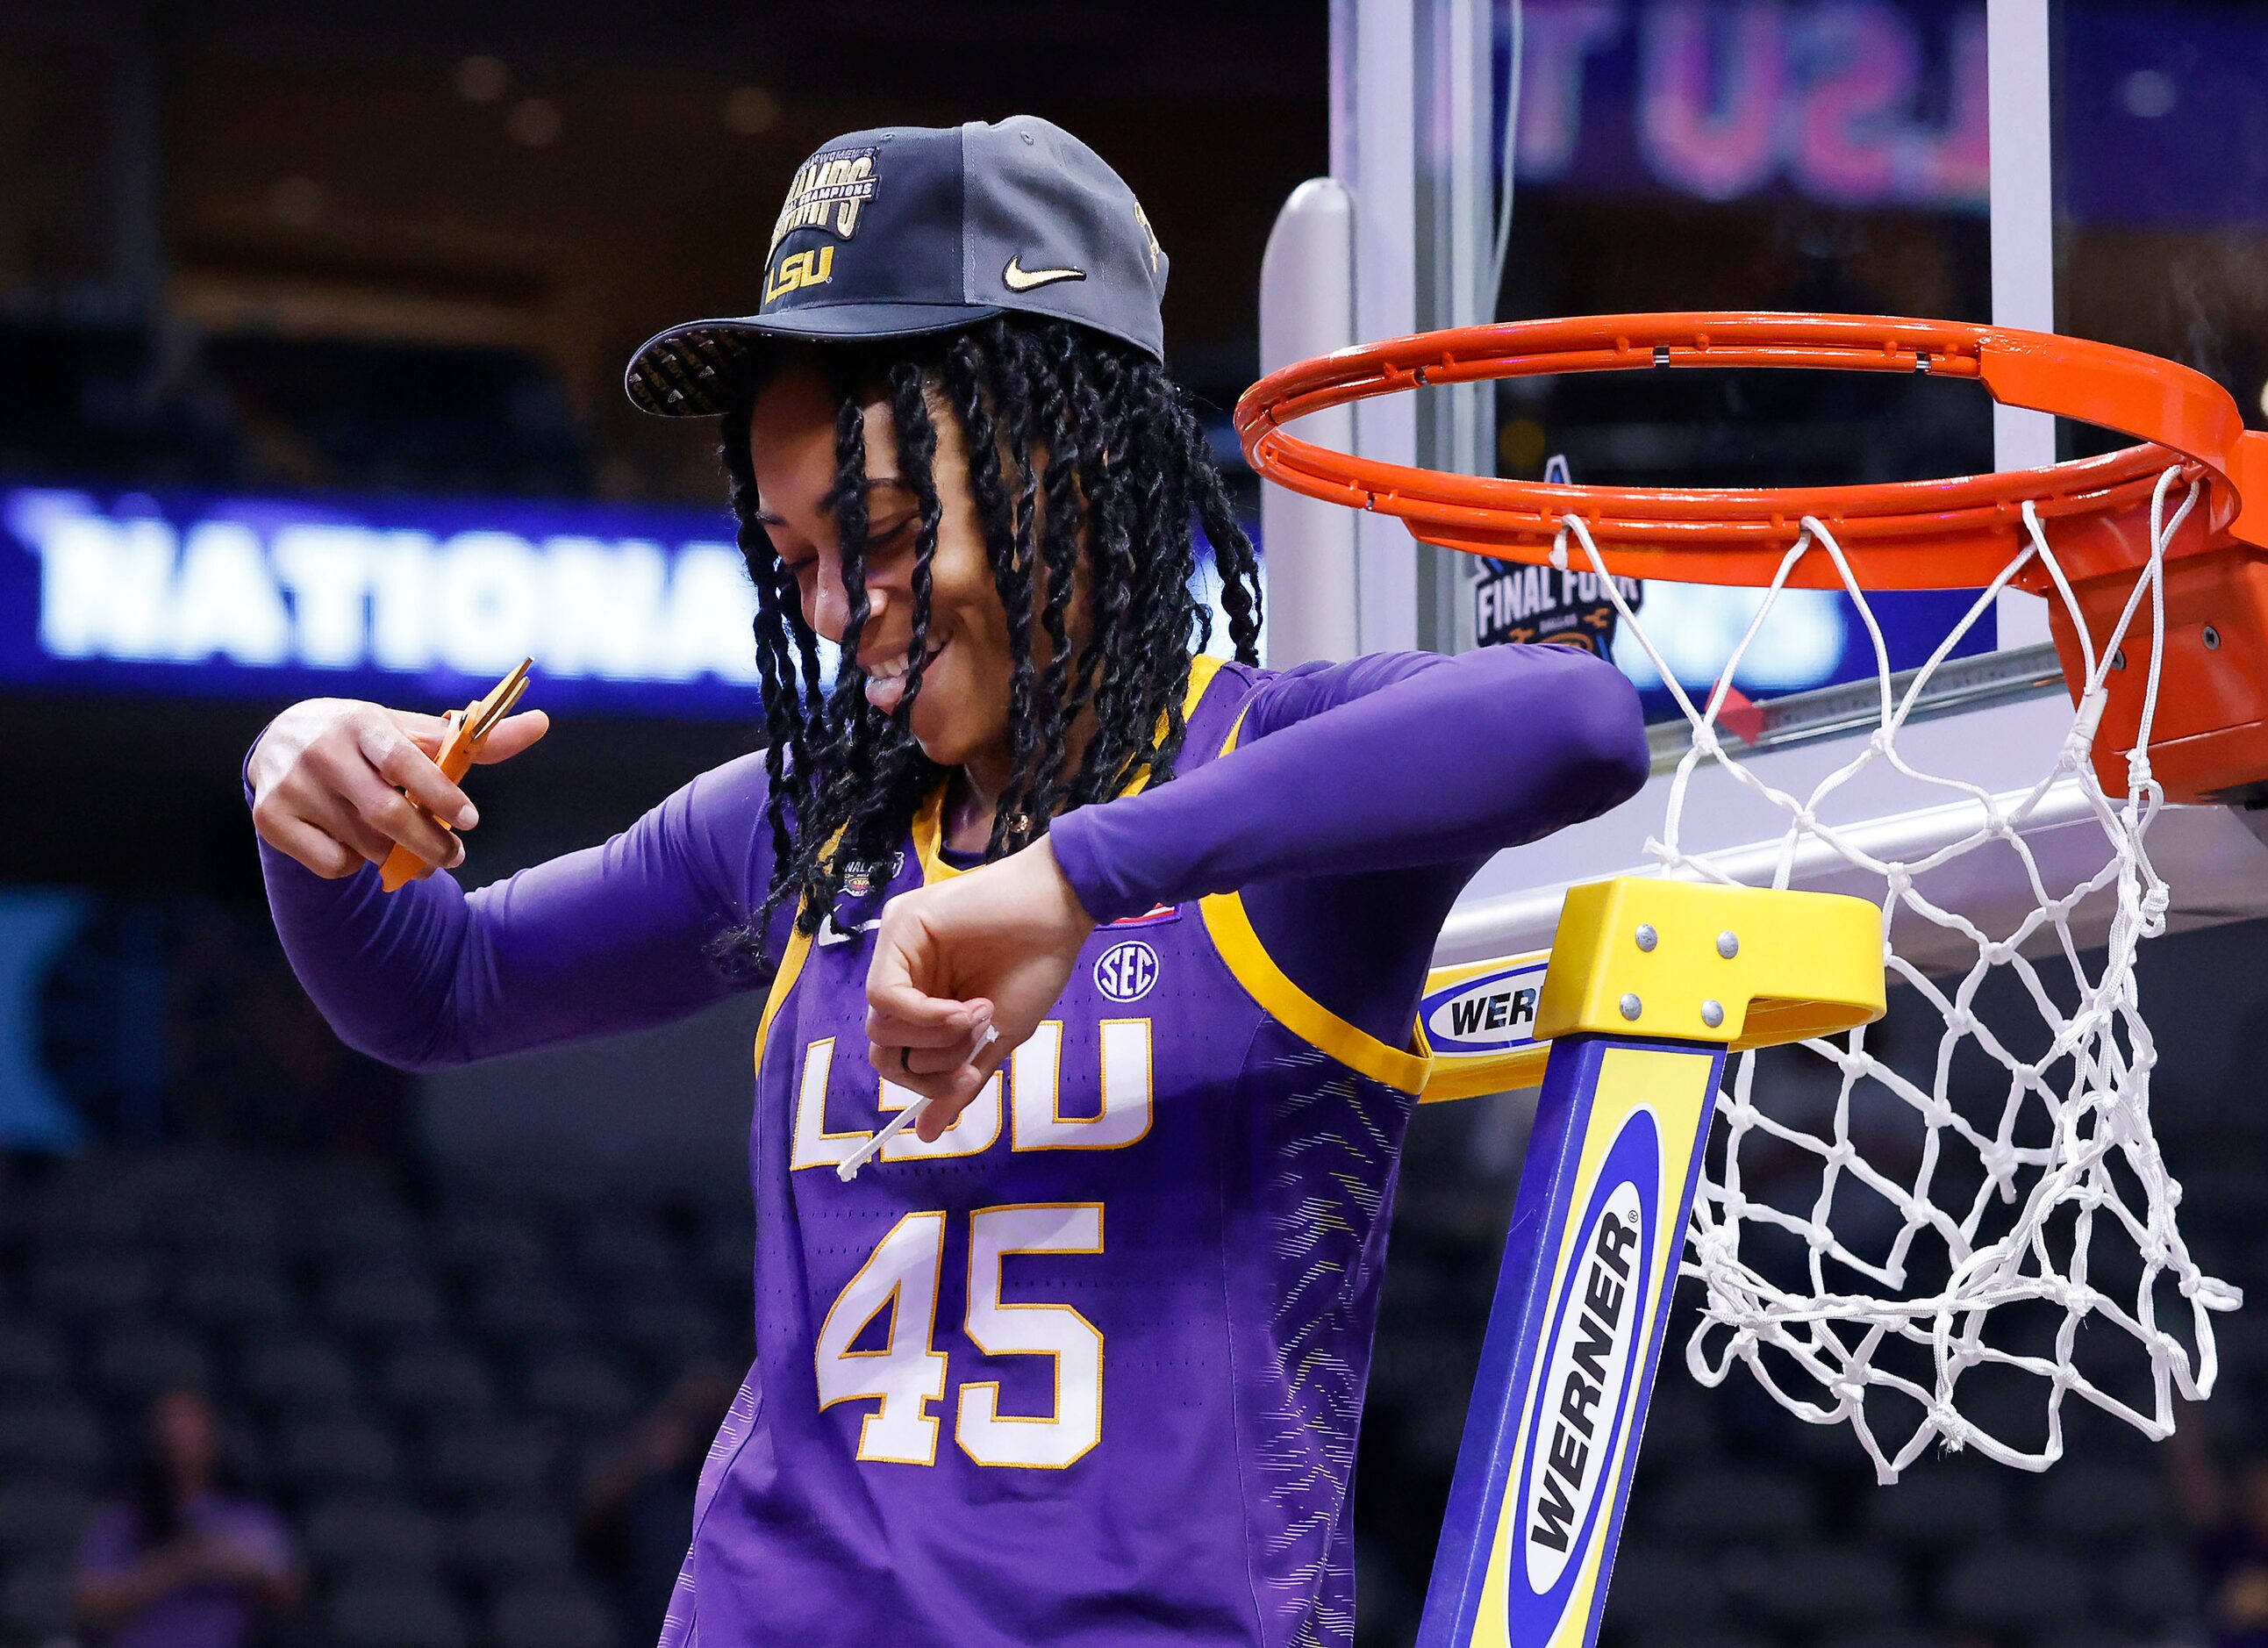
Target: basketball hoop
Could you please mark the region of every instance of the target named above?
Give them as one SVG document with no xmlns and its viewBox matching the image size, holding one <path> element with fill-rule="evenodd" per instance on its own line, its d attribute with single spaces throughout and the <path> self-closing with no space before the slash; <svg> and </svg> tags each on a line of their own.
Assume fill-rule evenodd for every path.
<svg viewBox="0 0 2268 1648">
<path fill-rule="evenodd" d="M 2234 398 L 2203 373 L 2136 351 L 2036 332 L 1886 317 L 1754 313 L 1671 313 L 1504 323 L 1427 333 L 1340 351 L 1272 373 L 1241 396 L 1234 418 L 1246 456 L 1261 474 L 1307 496 L 1400 517 L 1418 540 L 1464 552 L 1530 563 L 1564 564 L 1566 535 L 1580 521 L 1606 569 L 1626 576 L 1692 583 L 1875 590 L 2016 588 L 2050 597 L 2054 634 L 2075 699 L 2085 696 L 2088 654 L 2111 660 L 2123 647 L 2105 641 L 2133 617 L 2125 599 L 2153 554 L 2148 524 L 2161 478 L 2170 470 L 2199 494 L 2163 551 L 2169 656 L 2141 656 L 2129 642 L 2109 672 L 2096 759 L 2106 788 L 2124 790 L 2123 762 L 2142 722 L 2145 680 L 2163 673 L 2168 686 L 2152 737 L 2154 770 L 2169 800 L 2227 799 L 2268 777 L 2268 434 L 2246 432 Z M 2031 469 L 1897 484 L 1782 489 L 1706 489 L 1568 485 L 1445 473 L 1335 453 L 1294 436 L 1283 426 L 1311 413 L 1403 389 L 1516 377 L 1688 368 L 1808 367 L 1975 380 L 1997 400 L 2132 434 L 2142 443 L 2107 455 Z M 1795 556 L 1807 519 L 1817 522 L 1841 553 Z M 2053 554 L 2034 553 L 2032 520 L 2056 535 Z"/>
<path fill-rule="evenodd" d="M 1788 887 L 1793 865 L 1825 854 L 1867 882 L 1881 911 L 1885 969 L 1944 1021 L 1933 1081 L 1903 1075 L 1868 1049 L 1868 1028 L 1736 1060 L 1695 1200 L 1683 1271 L 1706 1291 L 1688 1364 L 1707 1384 L 1745 1364 L 1785 1408 L 1813 1423 L 1850 1423 L 1885 1481 L 1936 1441 L 2036 1469 L 2060 1456 L 2064 1399 L 2071 1394 L 2156 1437 L 2173 1429 L 2173 1397 L 2207 1393 L 2217 1371 L 2211 1314 L 2238 1304 L 2237 1290 L 2201 1273 L 2175 1224 L 2179 1190 L 2150 1130 L 2151 1033 L 2138 1005 L 2136 950 L 2164 928 L 2169 895 L 2144 844 L 2161 805 L 2268 794 L 2268 435 L 2246 432 L 2234 399 L 2202 373 L 2139 352 L 2038 333 L 1884 317 L 1697 312 L 1517 322 L 1436 332 L 1344 350 L 1271 373 L 1241 398 L 1235 423 L 1254 468 L 1299 493 L 1401 518 L 1418 541 L 1500 559 L 1591 570 L 1691 726 L 1650 852 L 1668 877 L 1734 882 L 1723 866 L 1680 846 L 1682 814 L 1696 768 L 1712 762 L 1772 809 L 1784 826 L 1768 883 Z M 2040 469 L 1890 484 L 1731 490 L 1572 485 L 1441 473 L 1329 451 L 1287 432 L 1299 417 L 1387 392 L 1512 377 L 1699 367 L 1851 369 L 1975 380 L 1997 400 L 2132 433 L 2141 445 Z M 1774 788 L 1718 735 L 1734 678 L 1784 589 L 1839 589 L 1854 603 L 1875 654 L 1879 716 L 1863 748 L 1802 795 Z M 2009 587 L 2043 595 L 2074 714 L 2048 769 L 1999 794 L 1910 764 L 1897 741 L 1937 670 Z M 1759 588 L 1764 601 L 1710 693 L 1697 706 L 1608 575 Z M 1891 860 L 1821 811 L 1831 794 L 1877 766 L 1941 794 L 1948 823 L 1927 852 Z M 1975 589 L 1968 612 L 1922 667 L 1896 688 L 1870 592 Z M 2035 906 L 2010 929 L 1990 931 L 1928 894 L 1928 877 L 1966 854 L 2014 854 L 1992 872 L 2025 885 Z M 2102 864 L 2071 886 L 2048 886 L 2023 829 L 2051 795 L 2103 835 Z M 2039 1024 L 1984 1024 L 1976 993 L 1999 969 L 2018 979 Z M 1918 926 L 1970 958 L 1956 983 L 1923 971 L 1897 947 Z M 2082 901 L 2114 903 L 2104 957 L 2090 969 L 2073 923 Z M 2090 1324 L 2097 1348 L 2132 1341 L 2145 1360 L 2101 1374 L 2081 1369 L 2077 1345 Z M 1990 1393 L 2016 1380 L 2044 1407 L 2045 1431 L 2015 1424 Z M 1757 1057 L 1803 1059 L 1793 1079 L 1756 1093 Z M 1956 1058 L 1988 1061 L 1992 1081 L 1954 1080 Z M 1813 1075 L 1808 1114 L 1785 1099 Z"/>
</svg>

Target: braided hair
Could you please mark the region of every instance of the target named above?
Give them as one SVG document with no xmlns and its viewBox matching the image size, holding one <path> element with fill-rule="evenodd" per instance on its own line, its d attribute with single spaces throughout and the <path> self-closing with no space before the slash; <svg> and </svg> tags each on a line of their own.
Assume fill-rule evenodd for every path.
<svg viewBox="0 0 2268 1648">
<path fill-rule="evenodd" d="M 824 685 L 815 633 L 760 520 L 749 444 L 752 410 L 766 379 L 760 367 L 725 409 L 721 448 L 740 543 L 757 593 L 755 635 L 766 729 L 772 876 L 760 909 L 710 951 L 728 970 L 760 981 L 777 964 L 765 951 L 773 917 L 792 904 L 801 932 L 814 933 L 838 898 L 850 865 L 887 857 L 946 773 L 921 751 L 909 720 L 922 684 L 941 510 L 934 477 L 939 409 L 958 419 L 967 438 L 969 490 L 1007 626 L 1012 669 L 1007 719 L 1011 765 L 984 855 L 988 862 L 1027 845 L 1059 814 L 1117 795 L 1137 780 L 1168 780 L 1182 744 L 1190 650 L 1210 643 L 1212 612 L 1192 588 L 1198 570 L 1193 521 L 1209 543 L 1237 658 L 1256 665 L 1261 604 L 1256 559 L 1187 397 L 1158 363 L 1132 346 L 1070 323 L 1005 315 L 963 331 L 881 350 L 838 344 L 813 351 L 836 402 L 836 480 L 826 499 L 838 528 L 848 616 L 835 684 Z M 901 476 L 916 497 L 909 676 L 899 704 L 887 714 L 868 705 L 855 660 L 870 610 L 863 575 L 867 537 L 864 403 L 878 384 L 887 393 Z M 1067 757 L 1071 730 L 1091 711 L 1094 729 L 1075 765 Z M 1084 644 L 1071 642 L 1074 591 L 1088 602 Z"/>
</svg>

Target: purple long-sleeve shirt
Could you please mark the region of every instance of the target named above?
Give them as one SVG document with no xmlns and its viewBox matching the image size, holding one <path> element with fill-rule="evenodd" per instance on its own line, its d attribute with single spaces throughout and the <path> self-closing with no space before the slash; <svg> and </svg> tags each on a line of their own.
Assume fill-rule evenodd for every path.
<svg viewBox="0 0 2268 1648">
<path fill-rule="evenodd" d="M 816 935 L 785 940 L 756 1041 L 750 1146 L 758 1353 L 707 1460 L 662 1648 L 792 1642 L 826 1648 L 1174 1644 L 1180 1648 L 1344 1648 L 1354 1625 L 1351 1473 L 1402 1140 L 1428 1063 L 1411 1016 L 1441 914 L 1486 854 L 1620 802 L 1643 780 L 1646 750 L 1632 689 L 1603 663 L 1546 647 L 1458 658 L 1381 657 L 1274 675 L 1197 660 L 1185 703 L 1189 736 L 1173 782 L 1057 820 L 1053 845 L 1097 927 L 1046 1020 L 939 1139 L 880 1135 L 885 1118 L 914 1100 L 862 1057 L 871 917 L 892 896 L 960 873 L 941 846 L 939 794 Z M 672 1017 L 733 987 L 700 960 L 701 942 L 757 904 L 770 871 L 761 763 L 752 757 L 702 775 L 617 839 L 467 895 L 442 875 L 387 899 L 369 872 L 331 884 L 270 854 L 269 890 L 293 960 L 342 1036 L 397 1062 L 439 1063 Z M 880 1151 L 864 1175 L 839 1176 L 860 1149 Z"/>
<path fill-rule="evenodd" d="M 1058 862 L 1087 912 L 1101 921 L 1241 887 L 1255 927 L 1291 979 L 1337 1015 L 1390 1044 L 1403 1040 L 1440 926 L 1463 885 L 1489 856 L 1617 805 L 1644 782 L 1647 757 L 1637 693 L 1610 665 L 1559 647 L 1513 645 L 1463 654 L 1384 654 L 1258 676 L 1230 757 L 1194 765 L 1172 782 L 1058 819 L 1049 831 Z M 343 1041 L 408 1069 L 439 1067 L 670 1022 L 716 1002 L 739 987 L 703 957 L 703 945 L 760 905 L 772 868 L 762 756 L 750 754 L 697 776 L 615 838 L 468 892 L 446 871 L 385 895 L 374 867 L 328 882 L 262 841 L 262 872 L 279 935 L 301 983 Z"/>
</svg>

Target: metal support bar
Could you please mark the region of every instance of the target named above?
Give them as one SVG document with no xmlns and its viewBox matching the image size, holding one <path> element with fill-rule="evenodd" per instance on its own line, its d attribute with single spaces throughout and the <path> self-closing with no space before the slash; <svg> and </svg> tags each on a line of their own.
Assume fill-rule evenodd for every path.
<svg viewBox="0 0 2268 1648">
<path fill-rule="evenodd" d="M 1885 1003 L 1879 910 L 1865 899 L 1624 877 L 1571 889 L 1531 1017 L 1472 1011 L 1475 994 L 1514 995 L 1536 966 L 1535 957 L 1437 972 L 1425 998 L 1428 1029 L 1463 1003 L 1470 1029 L 1498 1019 L 1506 1067 L 1532 1064 L 1535 1040 L 1553 1038 L 1418 1638 L 1422 1648 L 1587 1648 L 1595 1640 L 1724 1059 L 1729 1050 L 1832 1033 L 1880 1017 Z M 1481 1080 L 1486 1049 L 1471 1047 L 1454 1081 Z"/>
<path fill-rule="evenodd" d="M 1594 1640 L 1618 1536 L 1725 1049 L 1587 1035 L 1557 1045 L 1550 1056 L 1418 1638 L 1421 1648 L 1572 1648 Z"/>
</svg>

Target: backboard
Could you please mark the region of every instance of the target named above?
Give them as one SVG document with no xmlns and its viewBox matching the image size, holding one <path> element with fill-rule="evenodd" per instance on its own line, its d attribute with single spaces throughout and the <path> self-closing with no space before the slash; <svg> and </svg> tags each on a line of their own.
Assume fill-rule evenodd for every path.
<svg viewBox="0 0 2268 1648">
<path fill-rule="evenodd" d="M 2220 377 L 2258 425 L 2268 366 L 2268 162 L 2229 142 L 2256 96 L 2241 68 L 2268 55 L 2268 12 L 2198 4 L 1905 0 L 1761 5 L 1702 0 L 1336 0 L 1333 12 L 1333 192 L 1313 185 L 1286 211 L 1263 287 L 1263 366 L 1359 340 L 1488 319 L 1702 307 L 1860 311 L 2056 329 L 2150 351 Z M 1766 485 L 1904 479 L 2029 466 L 2114 445 L 2094 432 L 1993 405 L 1970 385 L 1822 373 L 1734 373 L 1544 380 L 1425 393 L 1351 409 L 1318 440 L 1430 467 L 1536 477 L 1557 457 L 1582 482 Z M 1398 526 L 1270 492 L 1271 662 L 1397 645 L 1463 650 L 1485 631 L 1514 638 L 1537 587 L 1508 588 L 1494 565 L 1412 545 Z M 1938 676 L 1912 746 L 1945 774 L 2009 789 L 2045 765 L 2070 718 L 2037 597 L 2010 592 Z M 1861 733 L 1845 684 L 1873 673 L 1871 649 L 1847 600 L 1824 593 L 1778 610 L 1739 685 L 1770 713 L 1751 770 L 1789 788 L 1839 766 Z M 1662 775 L 1606 819 L 1502 856 L 1478 876 L 1443 937 L 1443 962 L 1544 945 L 1565 884 L 1642 867 L 1664 810 Z M 2245 814 L 2213 807 L 2169 815 L 2153 838 L 2180 924 L 2268 913 L 2268 854 Z M 1675 673 L 1696 687 L 1712 679 L 1756 608 L 1749 592 L 1650 583 L 1641 613 Z M 1760 854 L 1772 822 L 1704 768 L 1684 815 L 1724 854 Z M 1928 839 L 1933 797 L 1883 783 L 1845 791 L 1842 820 L 1909 846 Z M 1922 595 L 1877 602 L 1894 670 L 1921 661 L 1966 602 Z M 1616 633 L 1611 651 L 1660 714 L 1673 706 L 1644 655 Z M 1990 876 L 1958 893 L 1988 927 L 1999 909 Z M 2100 846 L 2100 831 L 2070 829 L 2071 869 Z M 1675 726 L 1660 726 L 1660 768 L 1684 745 Z M 2034 843 L 2052 854 L 2058 825 L 2045 809 Z M 2029 890 L 2008 888 L 2008 913 L 2031 907 Z"/>
</svg>

